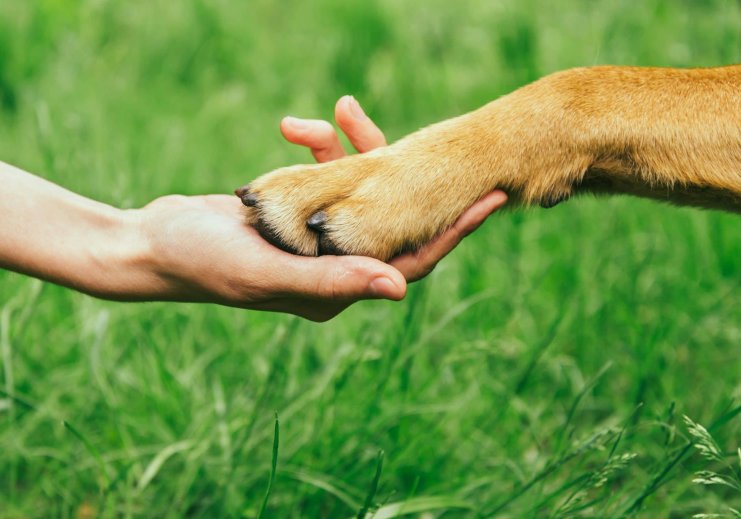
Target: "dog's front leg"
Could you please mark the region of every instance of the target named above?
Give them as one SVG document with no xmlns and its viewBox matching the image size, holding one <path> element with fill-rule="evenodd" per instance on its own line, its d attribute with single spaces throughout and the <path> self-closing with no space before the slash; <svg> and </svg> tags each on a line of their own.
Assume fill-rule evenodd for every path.
<svg viewBox="0 0 741 519">
<path fill-rule="evenodd" d="M 573 71 L 572 78 L 575 99 L 585 99 L 576 106 L 581 111 L 593 114 L 597 134 L 592 143 L 594 160 L 577 189 L 599 193 L 622 193 L 668 201 L 677 204 L 741 212 L 741 66 L 705 69 L 679 69 L 612 67 L 599 67 Z"/>
<path fill-rule="evenodd" d="M 240 192 L 249 209 L 249 218 L 266 237 L 281 247 L 300 254 L 360 254 L 386 259 L 427 242 L 454 222 L 459 215 L 478 198 L 498 187 L 508 192 L 514 204 L 550 206 L 579 193 L 626 193 L 679 203 L 739 210 L 741 195 L 741 67 L 693 70 L 596 67 L 557 72 L 468 114 L 427 127 L 385 148 L 324 164 L 284 168 L 259 178 Z"/>
</svg>

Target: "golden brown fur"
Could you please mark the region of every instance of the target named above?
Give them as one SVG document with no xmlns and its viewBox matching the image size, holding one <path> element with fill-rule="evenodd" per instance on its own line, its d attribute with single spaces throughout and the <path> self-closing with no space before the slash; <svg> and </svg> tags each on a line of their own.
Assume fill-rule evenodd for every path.
<svg viewBox="0 0 741 519">
<path fill-rule="evenodd" d="M 629 194 L 682 204 L 741 212 L 741 66 L 701 69 L 670 69 L 601 66 L 568 70 L 547 76 L 471 113 L 424 128 L 385 148 L 324 164 L 283 168 L 258 178 L 239 193 L 249 203 L 248 218 L 267 238 L 283 248 L 301 254 L 362 254 L 384 259 L 426 243 L 450 225 L 471 203 L 497 187 L 507 191 L 518 204 L 551 206 L 578 193 Z M 306 221 L 319 212 L 311 228 Z"/>
</svg>

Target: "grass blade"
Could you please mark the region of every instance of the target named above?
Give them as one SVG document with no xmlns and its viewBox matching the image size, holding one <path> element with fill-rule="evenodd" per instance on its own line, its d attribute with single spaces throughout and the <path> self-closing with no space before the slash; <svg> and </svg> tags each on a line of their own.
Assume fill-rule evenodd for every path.
<svg viewBox="0 0 741 519">
<path fill-rule="evenodd" d="M 6 397 L 7 400 L 13 403 L 18 404 L 26 409 L 30 411 L 39 411 L 38 406 L 29 400 L 16 394 L 7 392 L 0 388 L 0 396 Z"/>
<path fill-rule="evenodd" d="M 313 473 L 303 470 L 282 468 L 281 474 L 324 491 L 332 495 L 347 505 L 352 510 L 358 510 L 361 506 L 360 502 L 346 490 L 339 487 L 340 483 L 331 481 L 329 477 L 322 474 Z"/>
<path fill-rule="evenodd" d="M 93 457 L 97 464 L 103 480 L 103 485 L 100 492 L 104 493 L 108 488 L 110 483 L 105 464 L 98 450 L 84 435 L 68 422 L 66 420 L 62 420 L 63 426 L 68 430 L 81 442 L 92 457 Z"/>
<path fill-rule="evenodd" d="M 275 418 L 274 433 L 272 455 L 272 463 L 270 476 L 266 493 L 257 516 L 257 519 L 261 519 L 266 508 L 275 478 L 279 448 L 279 422 L 277 413 L 276 411 Z"/>
<path fill-rule="evenodd" d="M 441 510 L 448 510 L 452 509 L 465 510 L 471 510 L 474 508 L 472 504 L 458 498 L 441 496 L 435 497 L 419 497 L 400 502 L 392 503 L 383 506 L 376 511 L 372 516 L 373 519 L 389 519 L 406 515 Z"/>
<path fill-rule="evenodd" d="M 370 508 L 375 497 L 378 487 L 378 485 L 382 471 L 384 452 L 383 450 L 378 450 L 376 470 L 368 495 L 366 497 L 364 504 L 357 515 L 357 519 L 365 519 L 368 511 Z"/>
<path fill-rule="evenodd" d="M 156 475 L 167 460 L 172 456 L 177 453 L 190 448 L 193 446 L 193 442 L 189 441 L 182 441 L 177 443 L 167 446 L 158 453 L 147 466 L 142 475 L 137 485 L 137 490 L 140 491 L 144 490 Z"/>
</svg>

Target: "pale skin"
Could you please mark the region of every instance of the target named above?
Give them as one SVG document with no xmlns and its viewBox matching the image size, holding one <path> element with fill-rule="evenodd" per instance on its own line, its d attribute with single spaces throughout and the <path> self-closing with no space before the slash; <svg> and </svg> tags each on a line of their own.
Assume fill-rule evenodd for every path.
<svg viewBox="0 0 741 519">
<path fill-rule="evenodd" d="M 164 301 L 207 302 L 249 309 L 286 312 L 317 321 L 327 321 L 355 302 L 366 299 L 403 299 L 408 283 L 425 277 L 462 239 L 482 224 L 485 218 L 508 200 L 503 191 L 494 191 L 477 201 L 446 231 L 417 252 L 401 255 L 386 263 L 372 258 L 356 256 L 301 257 L 284 252 L 265 241 L 253 228 L 245 224 L 241 201 L 233 195 L 167 196 L 159 198 L 140 209 L 123 210 L 83 197 L 0 161 L 0 267 L 63 285 L 105 299 L 124 301 Z M 288 118 L 281 121 L 281 130 L 287 141 L 310 148 L 317 162 L 330 162 L 346 155 L 333 126 L 325 121 Z M 337 124 L 358 152 L 363 153 L 386 145 L 385 137 L 351 96 L 340 98 L 334 111 Z"/>
</svg>

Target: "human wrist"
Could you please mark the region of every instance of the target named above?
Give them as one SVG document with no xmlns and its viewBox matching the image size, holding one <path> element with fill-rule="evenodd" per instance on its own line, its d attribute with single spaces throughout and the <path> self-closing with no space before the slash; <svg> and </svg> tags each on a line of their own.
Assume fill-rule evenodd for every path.
<svg viewBox="0 0 741 519">
<path fill-rule="evenodd" d="M 144 300 L 156 298 L 158 291 L 161 290 L 162 283 L 156 273 L 155 262 L 149 241 L 142 229 L 142 217 L 140 210 L 122 210 L 105 205 L 91 219 L 92 235 L 96 237 L 87 241 L 84 262 L 89 268 L 88 273 L 82 273 L 80 284 L 74 287 L 93 296 L 115 300 Z"/>
</svg>

